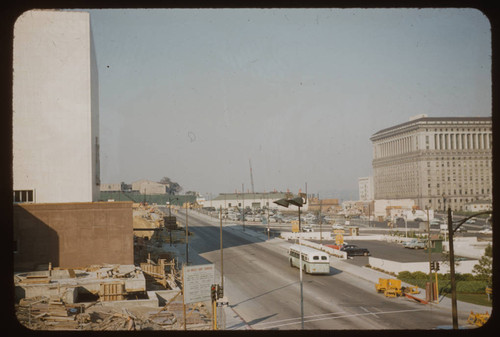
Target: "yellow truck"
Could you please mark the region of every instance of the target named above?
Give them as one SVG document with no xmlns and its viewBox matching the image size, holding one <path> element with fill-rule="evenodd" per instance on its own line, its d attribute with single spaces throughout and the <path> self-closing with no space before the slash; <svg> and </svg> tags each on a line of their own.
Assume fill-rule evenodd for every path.
<svg viewBox="0 0 500 337">
<path fill-rule="evenodd" d="M 383 292 L 386 297 L 395 297 L 400 296 L 402 295 L 401 280 L 393 279 L 387 279 L 379 278 L 379 283 L 375 284 L 376 291 L 379 292 Z"/>
</svg>

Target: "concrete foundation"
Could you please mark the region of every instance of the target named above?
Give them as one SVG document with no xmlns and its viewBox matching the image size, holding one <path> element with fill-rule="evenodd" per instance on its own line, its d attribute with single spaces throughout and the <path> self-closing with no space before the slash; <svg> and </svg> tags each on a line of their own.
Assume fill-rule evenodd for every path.
<svg viewBox="0 0 500 337">
<path fill-rule="evenodd" d="M 102 284 L 110 283 L 123 282 L 126 293 L 142 292 L 146 292 L 146 281 L 144 275 L 141 270 L 133 265 L 120 265 L 116 266 L 107 266 L 96 268 L 92 271 L 84 270 L 55 270 L 24 273 L 18 273 L 14 275 L 15 281 L 15 292 L 16 302 L 23 298 L 28 298 L 40 296 L 50 297 L 51 296 L 61 296 L 65 303 L 77 303 L 80 295 L 99 295 Z M 153 299 L 158 303 L 158 299 Z"/>
</svg>

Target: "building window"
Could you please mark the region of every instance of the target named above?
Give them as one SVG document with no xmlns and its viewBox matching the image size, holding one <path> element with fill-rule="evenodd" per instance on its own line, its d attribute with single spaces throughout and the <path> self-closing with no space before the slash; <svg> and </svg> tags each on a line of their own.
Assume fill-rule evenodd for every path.
<svg viewBox="0 0 500 337">
<path fill-rule="evenodd" d="M 15 203 L 34 202 L 34 195 L 33 190 L 16 190 L 14 191 L 13 192 L 13 200 Z"/>
</svg>

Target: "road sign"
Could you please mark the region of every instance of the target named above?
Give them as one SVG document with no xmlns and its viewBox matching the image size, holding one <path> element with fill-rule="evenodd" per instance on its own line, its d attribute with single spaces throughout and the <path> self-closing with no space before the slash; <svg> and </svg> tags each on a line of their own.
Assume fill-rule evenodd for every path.
<svg viewBox="0 0 500 337">
<path fill-rule="evenodd" d="M 341 234 L 337 234 L 335 238 L 335 241 L 337 245 L 342 245 L 344 241 L 343 239 L 343 235 Z"/>
<path fill-rule="evenodd" d="M 189 266 L 183 266 L 184 292 L 184 300 L 186 304 L 207 301 L 211 301 L 211 294 L 210 292 L 211 286 L 214 282 L 215 269 L 214 264 L 203 264 L 205 265 Z"/>
<path fill-rule="evenodd" d="M 229 302 L 227 297 L 225 296 L 223 297 L 219 299 L 218 299 L 216 303 L 217 307 L 227 307 Z"/>
<path fill-rule="evenodd" d="M 164 219 L 164 224 L 166 228 L 171 230 L 176 229 L 177 229 L 176 217 L 174 216 L 165 216 Z"/>
</svg>

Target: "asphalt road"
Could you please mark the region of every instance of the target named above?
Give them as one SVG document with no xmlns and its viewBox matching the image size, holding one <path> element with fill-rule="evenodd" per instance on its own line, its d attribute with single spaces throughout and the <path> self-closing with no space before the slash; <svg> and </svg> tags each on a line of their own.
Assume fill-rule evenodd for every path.
<svg viewBox="0 0 500 337">
<path fill-rule="evenodd" d="M 228 223 L 223 229 L 223 265 L 225 294 L 228 298 L 230 307 L 244 320 L 247 328 L 259 330 L 275 329 L 284 330 L 295 330 L 301 328 L 301 323 L 299 270 L 289 266 L 286 250 L 289 243 L 279 239 L 266 241 L 253 237 L 232 229 Z M 451 325 L 451 314 L 447 311 L 413 302 L 403 298 L 387 298 L 375 292 L 374 284 L 354 275 L 331 267 L 329 275 L 313 275 L 303 274 L 304 329 L 431 329 L 439 325 Z M 195 235 L 190 237 L 189 252 L 190 259 L 199 263 L 214 263 L 219 274 L 221 263 L 219 224 L 196 217 L 194 211 L 189 218 L 189 228 Z M 178 219 L 183 223 L 185 217 L 179 213 Z"/>
</svg>

